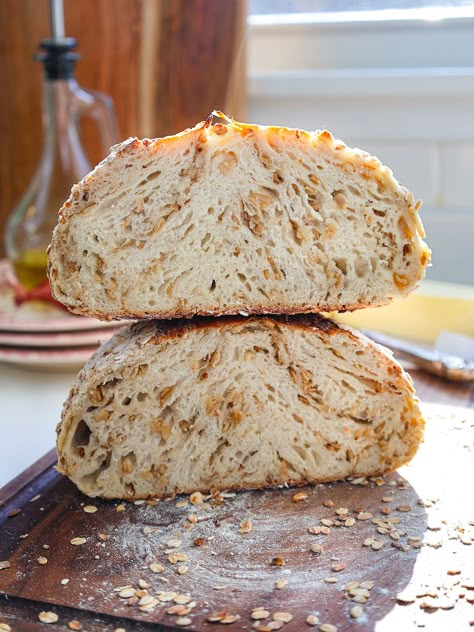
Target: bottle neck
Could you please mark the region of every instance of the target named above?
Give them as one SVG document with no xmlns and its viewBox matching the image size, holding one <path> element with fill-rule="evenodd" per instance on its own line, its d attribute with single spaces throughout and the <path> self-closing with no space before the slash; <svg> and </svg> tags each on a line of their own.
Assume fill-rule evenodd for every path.
<svg viewBox="0 0 474 632">
<path fill-rule="evenodd" d="M 60 79 L 50 79 L 45 77 L 43 81 L 43 128 L 44 132 L 43 157 L 56 163 L 62 165 L 62 170 L 75 181 L 79 180 L 90 170 L 90 166 L 81 143 L 77 127 L 77 115 L 75 93 L 78 88 L 77 82 L 74 78 Z"/>
</svg>

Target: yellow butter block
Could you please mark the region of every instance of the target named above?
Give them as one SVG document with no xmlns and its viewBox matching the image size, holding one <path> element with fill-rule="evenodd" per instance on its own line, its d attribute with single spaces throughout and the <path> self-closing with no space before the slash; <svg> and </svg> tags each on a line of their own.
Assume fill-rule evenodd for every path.
<svg viewBox="0 0 474 632">
<path fill-rule="evenodd" d="M 417 290 L 403 300 L 396 300 L 388 306 L 376 308 L 368 308 L 345 314 L 331 313 L 331 317 L 341 322 L 359 329 L 373 329 L 396 336 L 415 339 L 433 344 L 441 330 L 446 330 L 467 335 L 474 336 L 474 287 L 462 285 L 425 280 Z"/>
</svg>

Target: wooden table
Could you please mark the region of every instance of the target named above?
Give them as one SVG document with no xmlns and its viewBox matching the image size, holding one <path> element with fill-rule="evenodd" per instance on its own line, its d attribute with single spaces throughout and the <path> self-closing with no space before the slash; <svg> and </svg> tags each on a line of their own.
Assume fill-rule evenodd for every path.
<svg viewBox="0 0 474 632">
<path fill-rule="evenodd" d="M 51 627 L 68 630 L 68 622 L 78 620 L 84 630 L 206 630 L 223 626 L 233 630 L 277 630 L 271 616 L 292 620 L 282 626 L 288 632 L 311 629 L 305 620 L 310 614 L 342 631 L 404 632 L 410 630 L 467 630 L 474 621 L 474 504 L 473 499 L 474 387 L 452 385 L 415 373 L 415 381 L 427 419 L 426 440 L 412 463 L 383 480 L 345 482 L 302 488 L 307 497 L 294 503 L 295 489 L 260 491 L 208 499 L 203 505 L 192 505 L 186 498 L 141 505 L 87 499 L 52 468 L 55 458 L 53 451 L 0 491 L 0 562 L 0 620 L 16 632 L 45 629 L 38 619 L 40 611 L 54 612 L 60 620 Z M 251 521 L 251 531 L 241 534 L 244 520 Z M 72 538 L 86 538 L 84 544 L 71 545 Z M 181 610 L 181 615 L 166 613 Z"/>
</svg>

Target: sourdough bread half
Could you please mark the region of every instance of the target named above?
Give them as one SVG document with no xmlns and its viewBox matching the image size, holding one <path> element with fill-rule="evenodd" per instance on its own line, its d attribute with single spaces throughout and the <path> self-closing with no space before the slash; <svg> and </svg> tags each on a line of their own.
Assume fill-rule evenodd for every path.
<svg viewBox="0 0 474 632">
<path fill-rule="evenodd" d="M 349 476 L 381 475 L 396 468 L 412 458 L 422 437 L 423 423 L 411 381 L 387 351 L 359 334 L 318 316 L 225 318 L 217 319 L 197 318 L 189 321 L 143 322 L 123 328 L 95 354 L 81 372 L 65 405 L 58 431 L 59 470 L 70 478 L 88 496 L 137 499 L 220 489 L 241 489 L 342 479 Z"/>
<path fill-rule="evenodd" d="M 218 113 L 179 135 L 153 140 L 130 139 L 112 149 L 112 153 L 72 190 L 71 196 L 62 208 L 49 253 L 49 277 L 54 297 L 74 312 L 101 318 L 171 318 L 198 314 L 295 313 L 346 310 L 388 303 L 391 299 L 408 294 L 420 282 L 430 258 L 414 197 L 395 180 L 390 170 L 365 152 L 349 148 L 326 131 L 310 133 L 292 129 L 239 124 Z"/>
</svg>

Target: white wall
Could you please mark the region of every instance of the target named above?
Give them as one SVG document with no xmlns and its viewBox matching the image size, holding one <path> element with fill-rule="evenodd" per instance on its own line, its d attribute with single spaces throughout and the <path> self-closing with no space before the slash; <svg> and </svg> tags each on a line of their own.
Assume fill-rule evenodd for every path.
<svg viewBox="0 0 474 632">
<path fill-rule="evenodd" d="M 433 264 L 427 276 L 434 279 L 474 284 L 474 199 L 471 183 L 474 176 L 474 19 L 430 23 L 418 20 L 409 21 L 276 25 L 250 23 L 249 31 L 249 121 L 264 124 L 279 124 L 309 129 L 326 128 L 349 144 L 373 153 L 391 168 L 398 179 L 424 202 L 421 216 L 427 232 L 427 240 L 433 252 Z"/>
</svg>

